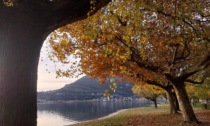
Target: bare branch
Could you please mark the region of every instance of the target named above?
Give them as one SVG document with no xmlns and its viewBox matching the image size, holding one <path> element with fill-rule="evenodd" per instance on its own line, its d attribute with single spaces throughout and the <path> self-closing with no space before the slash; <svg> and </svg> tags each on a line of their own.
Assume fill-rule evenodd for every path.
<svg viewBox="0 0 210 126">
<path fill-rule="evenodd" d="M 179 46 L 178 44 L 176 47 L 175 45 L 175 51 L 174 51 L 171 63 L 169 65 L 169 71 L 170 73 L 173 66 L 174 66 L 177 53 Z"/>
</svg>

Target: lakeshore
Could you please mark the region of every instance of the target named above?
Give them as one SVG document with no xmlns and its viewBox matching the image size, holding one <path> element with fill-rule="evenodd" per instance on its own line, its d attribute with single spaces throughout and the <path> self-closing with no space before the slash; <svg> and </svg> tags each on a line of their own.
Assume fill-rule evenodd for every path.
<svg viewBox="0 0 210 126">
<path fill-rule="evenodd" d="M 199 124 L 188 124 L 182 121 L 182 116 L 180 113 L 176 114 L 169 114 L 169 109 L 168 105 L 160 104 L 156 110 L 154 107 L 146 107 L 136 108 L 126 109 L 120 110 L 107 116 L 97 119 L 81 122 L 68 126 L 161 126 L 210 126 L 210 110 L 205 110 L 198 108 L 194 108 L 195 113 L 198 119 L 201 123 Z"/>
<path fill-rule="evenodd" d="M 97 121 L 110 118 L 114 116 L 116 116 L 122 113 L 122 112 L 129 111 L 132 109 L 139 109 L 137 108 L 128 108 L 130 109 L 125 109 L 119 110 L 108 115 L 97 119 L 95 119 L 84 121 L 76 122 L 73 124 L 71 124 L 71 126 L 77 124 L 82 124 L 87 123 L 93 121 Z M 151 108 L 149 107 L 154 108 L 151 106 L 147 106 L 147 108 Z M 143 108 L 145 108 L 144 106 Z M 142 108 L 142 107 L 141 106 L 141 108 Z M 70 125 L 69 124 L 69 126 L 70 126 Z"/>
<path fill-rule="evenodd" d="M 110 118 L 119 114 L 122 112 L 126 111 L 127 110 L 129 109 L 121 109 L 123 110 L 119 110 L 106 116 L 96 119 L 88 120 L 86 121 L 76 122 L 73 124 L 67 126 L 70 126 L 78 124 L 82 124 L 87 123 L 93 121 L 97 121 L 105 119 Z"/>
<path fill-rule="evenodd" d="M 38 119 L 37 117 L 38 126 L 47 126 L 45 125 L 54 126 L 61 126 L 73 124 L 81 122 L 86 122 L 92 120 L 99 119 L 103 119 L 107 117 L 111 117 L 117 115 L 118 112 L 123 112 L 122 110 L 130 108 L 144 107 L 150 105 L 150 103 L 140 102 L 135 101 L 131 102 L 132 101 L 117 102 L 113 102 L 111 101 L 107 102 L 103 102 L 83 101 L 79 101 L 81 102 L 63 103 L 58 102 L 48 103 L 39 103 L 37 104 L 38 108 Z M 52 120 L 56 120 L 56 122 L 50 121 Z"/>
</svg>

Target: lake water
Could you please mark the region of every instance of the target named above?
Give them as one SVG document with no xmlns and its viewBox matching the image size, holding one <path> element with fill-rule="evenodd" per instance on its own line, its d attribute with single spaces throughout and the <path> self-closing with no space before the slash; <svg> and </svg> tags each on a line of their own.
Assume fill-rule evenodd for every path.
<svg viewBox="0 0 210 126">
<path fill-rule="evenodd" d="M 100 118 L 106 116 L 119 110 L 124 109 L 138 107 L 146 106 L 150 103 L 142 102 L 136 102 L 129 101 L 125 102 L 83 102 L 63 103 L 56 103 L 44 104 L 39 103 L 38 106 L 38 120 L 37 118 L 38 125 L 36 126 L 61 126 L 73 124 L 83 121 L 85 121 Z"/>
</svg>

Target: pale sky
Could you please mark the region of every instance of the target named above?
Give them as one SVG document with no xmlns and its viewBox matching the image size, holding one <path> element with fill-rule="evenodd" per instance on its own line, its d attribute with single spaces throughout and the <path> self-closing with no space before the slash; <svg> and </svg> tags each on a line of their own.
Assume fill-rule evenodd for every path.
<svg viewBox="0 0 210 126">
<path fill-rule="evenodd" d="M 39 91 L 46 91 L 51 90 L 58 89 L 62 87 L 67 84 L 71 83 L 79 79 L 77 78 L 65 78 L 67 77 L 60 78 L 56 78 L 56 74 L 55 73 L 59 66 L 60 67 L 64 68 L 67 67 L 60 64 L 55 65 L 52 61 L 49 60 L 47 53 L 46 42 L 45 42 L 42 48 L 40 55 L 40 59 L 38 69 L 38 82 L 37 89 Z"/>
</svg>

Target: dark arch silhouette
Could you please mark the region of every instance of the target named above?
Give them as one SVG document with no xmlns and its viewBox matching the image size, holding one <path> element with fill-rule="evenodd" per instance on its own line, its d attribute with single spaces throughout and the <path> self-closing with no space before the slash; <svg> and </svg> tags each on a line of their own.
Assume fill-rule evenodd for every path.
<svg viewBox="0 0 210 126">
<path fill-rule="evenodd" d="M 37 71 L 40 52 L 43 42 L 47 35 L 54 30 L 69 23 L 86 18 L 87 13 L 90 7 L 90 0 L 52 0 L 54 1 L 46 0 L 14 0 L 19 2 L 13 7 L 6 7 L 1 0 L 0 5 L 0 126 L 36 126 L 37 110 L 36 102 L 37 80 Z M 96 11 L 105 5 L 112 0 L 96 0 Z"/>
</svg>

